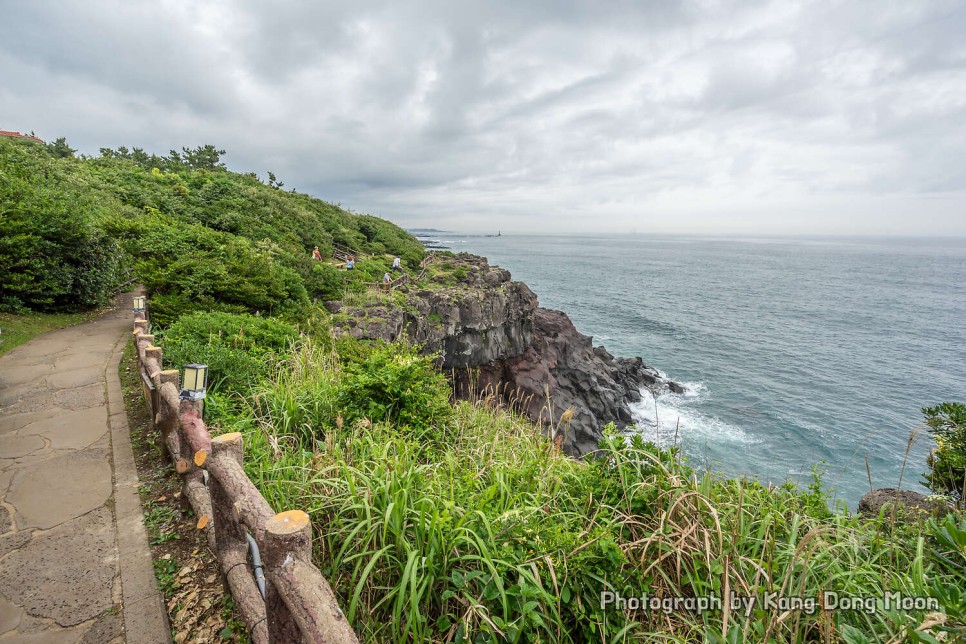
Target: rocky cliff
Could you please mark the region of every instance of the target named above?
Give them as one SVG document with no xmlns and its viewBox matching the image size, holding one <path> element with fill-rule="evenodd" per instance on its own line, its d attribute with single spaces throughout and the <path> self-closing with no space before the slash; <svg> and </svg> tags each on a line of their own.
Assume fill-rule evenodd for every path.
<svg viewBox="0 0 966 644">
<path fill-rule="evenodd" d="M 593 347 L 591 337 L 579 333 L 565 313 L 539 307 L 536 295 L 523 283 L 512 281 L 508 270 L 489 266 L 485 258 L 464 254 L 444 259 L 420 280 L 392 295 L 395 302 L 375 300 L 349 307 L 329 302 L 330 309 L 338 313 L 335 322 L 354 337 L 392 340 L 404 335 L 424 346 L 427 353 L 440 354 L 440 367 L 451 374 L 457 393 L 465 398 L 490 391 L 561 439 L 565 449 L 576 456 L 595 449 L 603 426 L 612 420 L 622 429 L 633 422 L 628 404 L 641 400 L 640 391 L 646 387 L 656 392 L 681 389 L 676 383 L 662 379 L 656 370 L 645 365 L 641 358 L 616 358 L 602 347 Z M 569 422 L 559 422 L 567 409 L 573 409 Z"/>
</svg>

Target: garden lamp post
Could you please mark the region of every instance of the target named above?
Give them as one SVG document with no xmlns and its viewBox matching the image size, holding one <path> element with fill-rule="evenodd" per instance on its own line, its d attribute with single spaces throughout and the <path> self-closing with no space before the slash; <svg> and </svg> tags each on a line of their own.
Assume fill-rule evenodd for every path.
<svg viewBox="0 0 966 644">
<path fill-rule="evenodd" d="M 182 386 L 180 397 L 183 400 L 199 401 L 205 399 L 208 381 L 208 365 L 192 363 L 184 366 L 182 380 Z"/>
<path fill-rule="evenodd" d="M 145 312 L 146 308 L 146 302 L 147 298 L 144 296 L 134 296 L 133 301 L 133 311 L 136 313 L 141 313 Z"/>
</svg>

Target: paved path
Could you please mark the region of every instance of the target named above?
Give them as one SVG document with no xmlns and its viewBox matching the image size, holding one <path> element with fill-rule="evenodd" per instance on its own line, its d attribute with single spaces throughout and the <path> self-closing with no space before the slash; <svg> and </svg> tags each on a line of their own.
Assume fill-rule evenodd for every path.
<svg viewBox="0 0 966 644">
<path fill-rule="evenodd" d="M 130 296 L 120 296 L 117 309 L 83 325 L 46 333 L 0 357 L 0 642 L 153 643 L 171 641 L 162 600 L 156 589 L 136 487 L 137 481 L 117 367 L 132 326 Z"/>
</svg>

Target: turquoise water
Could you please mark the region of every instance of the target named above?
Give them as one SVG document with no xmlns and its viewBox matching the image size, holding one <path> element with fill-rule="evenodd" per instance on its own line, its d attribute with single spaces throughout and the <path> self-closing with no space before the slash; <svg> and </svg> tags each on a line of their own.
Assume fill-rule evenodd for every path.
<svg viewBox="0 0 966 644">
<path fill-rule="evenodd" d="M 482 254 L 531 286 L 544 307 L 566 310 L 578 329 L 617 355 L 636 356 L 688 386 L 687 394 L 649 398 L 635 409 L 641 433 L 666 445 L 677 438 L 692 464 L 734 475 L 753 475 L 765 482 L 809 481 L 813 465 L 825 460 L 826 482 L 852 509 L 869 486 L 867 461 L 874 487 L 893 487 L 898 483 L 910 433 L 921 420 L 920 406 L 966 398 L 966 240 L 857 238 L 747 239 L 630 236 L 612 237 L 525 236 L 477 237 L 455 234 L 436 235 L 454 250 Z M 918 489 L 931 439 L 923 431 L 913 444 L 903 478 L 904 488 Z"/>
</svg>

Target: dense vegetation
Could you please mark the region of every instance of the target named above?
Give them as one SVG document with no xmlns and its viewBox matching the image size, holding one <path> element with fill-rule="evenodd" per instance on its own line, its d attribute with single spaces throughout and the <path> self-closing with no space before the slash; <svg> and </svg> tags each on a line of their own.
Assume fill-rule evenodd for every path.
<svg viewBox="0 0 966 644">
<path fill-rule="evenodd" d="M 402 344 L 361 346 L 347 337 L 302 336 L 287 355 L 276 354 L 275 370 L 235 389 L 225 388 L 211 397 L 209 414 L 218 431 L 242 431 L 246 441 L 246 468 L 275 508 L 308 508 L 322 542 L 317 549 L 318 564 L 331 581 L 356 629 L 369 641 L 717 641 L 740 642 L 844 641 L 849 643 L 901 640 L 932 642 L 966 634 L 966 521 L 957 516 L 916 519 L 888 512 L 870 520 L 831 509 L 818 472 L 811 486 L 769 488 L 749 480 L 730 480 L 692 469 L 677 453 L 607 432 L 600 455 L 582 462 L 566 457 L 528 423 L 500 409 L 493 398 L 450 405 L 445 381 L 415 349 Z M 705 611 L 626 609 L 600 603 L 604 590 L 628 598 L 756 597 L 755 606 Z M 823 611 L 820 602 L 827 592 L 865 602 L 852 610 Z M 919 610 L 885 606 L 886 592 L 936 603 Z M 770 594 L 802 602 L 790 607 L 766 606 Z M 189 341 L 183 334 L 165 346 Z"/>
<path fill-rule="evenodd" d="M 364 282 L 377 281 L 396 254 L 412 267 L 424 255 L 416 240 L 387 222 L 280 189 L 281 181 L 228 172 L 220 163 L 222 151 L 210 146 L 158 156 L 135 149 L 102 150 L 100 159 L 77 158 L 64 140 L 48 145 L 0 139 L 0 308 L 68 311 L 104 302 L 122 283 L 136 279 L 149 286 L 151 315 L 170 365 L 202 360 L 211 367 L 212 383 L 206 413 L 214 431 L 244 432 L 247 471 L 276 509 L 307 508 L 315 524 L 316 558 L 357 632 L 367 641 L 660 641 L 795 642 L 953 641 L 966 635 L 966 523 L 960 514 L 908 518 L 889 510 L 870 520 L 832 509 L 818 471 L 812 485 L 771 487 L 694 470 L 674 449 L 663 449 L 607 431 L 599 454 L 582 462 L 568 458 L 530 424 L 501 408 L 494 397 L 452 404 L 448 382 L 416 348 L 402 344 L 363 344 L 332 330 L 333 317 L 312 301 L 379 297 L 386 306 L 405 305 L 403 293 L 366 292 Z M 947 405 L 923 410 L 938 444 L 929 476 L 935 490 L 957 498 L 966 469 L 963 405 Z M 335 243 L 366 254 L 352 273 L 309 257 L 316 244 L 328 260 Z M 705 611 L 620 604 L 628 599 L 720 598 Z M 910 609 L 885 606 L 888 592 L 929 599 L 930 606 Z M 850 610 L 822 610 L 826 591 L 864 601 Z M 454 284 L 462 276 L 434 264 L 426 280 Z M 757 601 L 731 608 L 730 593 Z M 799 603 L 769 607 L 768 597 Z"/>
<path fill-rule="evenodd" d="M 376 217 L 355 214 L 314 198 L 262 183 L 255 175 L 229 172 L 220 162 L 222 151 L 209 146 L 158 156 L 139 151 L 102 149 L 100 158 L 76 158 L 64 140 L 45 146 L 32 141 L 0 139 L 0 310 L 77 311 L 106 302 L 121 283 L 137 279 L 152 291 L 154 321 L 165 325 L 186 312 L 214 310 L 278 315 L 295 322 L 311 314 L 310 301 L 339 298 L 346 289 L 360 291 L 365 281 L 378 281 L 395 254 L 412 266 L 422 259 L 424 252 L 417 240 L 396 226 Z M 331 257 L 334 243 L 366 255 L 353 272 L 339 271 L 333 263 L 311 260 L 311 248 L 318 246 L 325 259 Z"/>
<path fill-rule="evenodd" d="M 922 409 L 926 425 L 936 442 L 936 448 L 929 458 L 929 471 L 926 475 L 926 482 L 930 488 L 941 494 L 949 494 L 954 498 L 958 499 L 961 505 L 966 497 L 966 403 L 943 403 L 934 407 Z"/>
</svg>

